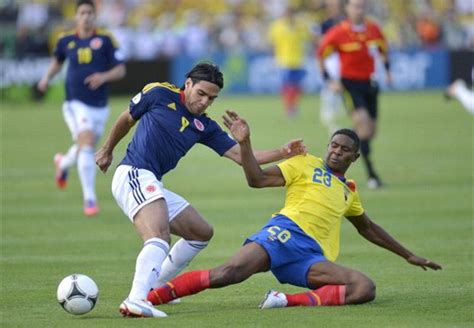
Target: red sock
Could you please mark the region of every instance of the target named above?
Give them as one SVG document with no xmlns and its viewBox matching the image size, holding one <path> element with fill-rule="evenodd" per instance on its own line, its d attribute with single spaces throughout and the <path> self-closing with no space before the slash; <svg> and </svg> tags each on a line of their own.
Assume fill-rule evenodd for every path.
<svg viewBox="0 0 474 328">
<path fill-rule="evenodd" d="M 172 300 L 197 293 L 210 287 L 210 281 L 209 270 L 199 270 L 197 271 L 187 272 L 177 277 L 159 288 L 151 290 L 146 298 L 154 305 L 158 305 L 167 303 Z"/>
<path fill-rule="evenodd" d="M 292 85 L 286 85 L 282 87 L 281 93 L 285 107 L 285 108 L 288 114 L 294 114 L 297 109 L 298 100 L 301 94 L 301 90 L 296 86 Z"/>
<path fill-rule="evenodd" d="M 327 285 L 312 291 L 292 295 L 286 294 L 287 299 L 288 303 L 287 306 L 324 306 L 343 305 L 345 302 L 345 292 L 346 288 L 345 285 Z"/>
<path fill-rule="evenodd" d="M 283 86 L 282 90 L 281 88 L 281 96 L 286 110 L 288 110 L 289 107 L 291 107 L 291 92 L 290 87 L 286 86 Z"/>
</svg>

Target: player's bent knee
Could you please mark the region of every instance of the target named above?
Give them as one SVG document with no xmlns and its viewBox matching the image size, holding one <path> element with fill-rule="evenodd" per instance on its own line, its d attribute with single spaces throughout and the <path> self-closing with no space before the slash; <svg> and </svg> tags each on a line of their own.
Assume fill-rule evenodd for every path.
<svg viewBox="0 0 474 328">
<path fill-rule="evenodd" d="M 360 283 L 359 294 L 359 298 L 358 303 L 363 303 L 370 302 L 374 300 L 376 296 L 376 287 L 373 281 L 367 278 L 366 278 Z"/>
<path fill-rule="evenodd" d="M 188 236 L 188 239 L 196 240 L 205 242 L 211 240 L 214 234 L 214 231 L 213 226 L 206 222 L 202 224 L 197 228 L 190 232 L 192 236 Z"/>
<path fill-rule="evenodd" d="M 366 302 L 369 302 L 374 300 L 376 296 L 376 286 L 369 278 L 368 283 L 366 289 Z"/>
<path fill-rule="evenodd" d="M 346 287 L 346 304 L 359 304 L 369 302 L 375 299 L 376 291 L 376 287 L 373 281 L 364 275 L 358 272 L 353 272 L 349 277 L 349 281 Z"/>
<path fill-rule="evenodd" d="M 78 135 L 77 142 L 79 146 L 79 147 L 90 146 L 95 147 L 96 137 L 92 131 L 83 131 Z"/>
<path fill-rule="evenodd" d="M 363 127 L 359 129 L 358 128 L 357 133 L 358 135 L 361 140 L 368 140 L 372 138 L 373 134 L 370 130 L 370 129 L 366 127 Z"/>
<path fill-rule="evenodd" d="M 214 234 L 214 230 L 213 226 L 208 223 L 207 222 L 207 226 L 200 235 L 198 240 L 204 241 L 208 241 L 211 240 Z"/>
</svg>

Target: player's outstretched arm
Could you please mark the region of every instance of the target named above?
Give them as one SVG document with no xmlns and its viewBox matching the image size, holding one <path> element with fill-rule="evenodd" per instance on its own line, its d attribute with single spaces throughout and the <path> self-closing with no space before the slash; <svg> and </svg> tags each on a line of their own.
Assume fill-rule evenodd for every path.
<svg viewBox="0 0 474 328">
<path fill-rule="evenodd" d="M 284 159 L 290 158 L 297 155 L 306 154 L 306 147 L 302 139 L 293 139 L 279 149 L 269 150 L 252 150 L 258 164 L 265 164 L 275 162 Z M 234 131 L 231 131 L 232 122 L 239 120 L 240 118 L 236 112 L 227 109 L 225 117 L 223 115 L 224 124 L 235 137 L 234 133 L 239 133 L 238 129 L 243 128 L 236 125 L 234 127 Z M 241 153 L 240 146 L 236 145 L 223 155 L 241 165 Z"/>
<path fill-rule="evenodd" d="M 421 257 L 414 254 L 403 246 L 391 236 L 385 230 L 370 219 L 366 213 L 364 213 L 360 216 L 354 217 L 347 217 L 348 220 L 355 226 L 359 233 L 366 239 L 377 245 L 387 249 L 406 259 L 411 264 L 419 266 L 424 270 L 428 268 L 435 270 L 442 269 L 441 265 Z"/>
<path fill-rule="evenodd" d="M 113 158 L 113 151 L 115 147 L 122 138 L 126 135 L 136 122 L 132 117 L 128 109 L 120 115 L 112 127 L 110 132 L 103 146 L 96 152 L 95 156 L 96 164 L 100 167 L 101 171 L 105 173 L 112 162 Z"/>
<path fill-rule="evenodd" d="M 50 80 L 61 70 L 63 64 L 64 63 L 59 61 L 54 57 L 51 62 L 46 73 L 40 81 L 39 81 L 37 86 L 38 90 L 44 93 L 48 88 Z"/>
<path fill-rule="evenodd" d="M 241 163 L 245 173 L 248 184 L 252 187 L 257 188 L 272 186 L 285 186 L 285 181 L 281 172 L 277 166 L 270 167 L 264 170 L 261 169 L 252 149 L 250 138 L 250 130 L 246 121 L 238 116 L 235 112 L 227 111 L 227 115 L 223 117 L 225 126 L 229 129 L 232 135 L 239 145 L 235 146 L 232 148 L 239 147 Z"/>
</svg>

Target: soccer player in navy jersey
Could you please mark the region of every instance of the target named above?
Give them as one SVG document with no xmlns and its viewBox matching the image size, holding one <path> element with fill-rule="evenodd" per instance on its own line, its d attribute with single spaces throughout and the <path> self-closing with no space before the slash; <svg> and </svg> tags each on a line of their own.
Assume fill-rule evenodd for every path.
<svg viewBox="0 0 474 328">
<path fill-rule="evenodd" d="M 145 86 L 131 101 L 128 109 L 121 114 L 113 126 L 106 141 L 96 154 L 96 163 L 104 173 L 112 162 L 114 148 L 138 120 L 141 120 L 131 141 L 128 146 L 125 157 L 120 163 L 113 177 L 112 192 L 118 204 L 133 223 L 137 232 L 145 243 L 137 258 L 134 278 L 129 296 L 120 306 L 120 311 L 124 316 L 139 317 L 162 317 L 167 315 L 156 309 L 145 300 L 151 287 L 158 287 L 175 276 L 207 245 L 213 234 L 212 228 L 188 202 L 180 196 L 166 189 L 161 182 L 162 177 L 176 166 L 178 162 L 196 143 L 200 143 L 214 150 L 218 155 L 227 157 L 240 165 L 241 161 L 240 146 L 213 120 L 206 115 L 205 111 L 217 97 L 224 84 L 223 75 L 215 64 L 205 62 L 197 65 L 186 75 L 187 79 L 180 89 L 168 83 L 152 83 Z M 293 140 L 280 149 L 268 151 L 255 151 L 255 156 L 259 163 L 268 163 L 306 152 L 302 140 Z M 169 250 L 170 232 L 182 238 Z"/>
<path fill-rule="evenodd" d="M 95 182 L 96 170 L 94 156 L 95 146 L 103 132 L 109 112 L 107 105 L 107 82 L 119 79 L 125 76 L 126 68 L 118 52 L 118 47 L 114 39 L 108 32 L 96 28 L 95 23 L 96 14 L 93 0 L 78 0 L 76 6 L 76 29 L 61 36 L 56 45 L 53 58 L 47 72 L 38 84 L 38 89 L 44 93 L 47 89 L 50 81 L 61 69 L 65 61 L 68 60 L 68 66 L 65 86 L 66 92 L 66 99 L 63 105 L 63 115 L 72 135 L 74 143 L 65 154 L 57 153 L 54 158 L 56 169 L 56 184 L 60 189 L 66 188 L 68 171 L 76 162 L 83 192 L 84 204 L 84 214 L 89 217 L 98 214 L 99 210 L 95 189 Z"/>
</svg>

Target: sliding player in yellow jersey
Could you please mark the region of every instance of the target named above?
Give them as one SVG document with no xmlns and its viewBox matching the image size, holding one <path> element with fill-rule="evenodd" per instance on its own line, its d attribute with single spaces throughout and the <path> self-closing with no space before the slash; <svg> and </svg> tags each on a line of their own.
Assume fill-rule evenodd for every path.
<svg viewBox="0 0 474 328">
<path fill-rule="evenodd" d="M 305 292 L 291 295 L 273 291 L 268 292 L 260 307 L 265 308 L 273 308 L 291 306 L 323 306 L 366 303 L 375 299 L 375 283 L 362 273 L 334 263 L 339 253 L 339 240 L 341 217 L 346 217 L 364 238 L 403 257 L 410 264 L 435 270 L 442 269 L 439 264 L 413 254 L 368 217 L 363 208 L 354 181 L 345 179 L 345 174 L 351 164 L 358 159 L 360 141 L 355 132 L 347 129 L 338 130 L 332 136 L 324 159 L 309 155 L 298 155 L 279 164 L 262 170 L 253 155 L 250 139 L 250 131 L 248 125 L 232 111 L 228 111 L 224 122 L 240 146 L 243 166 L 249 186 L 257 188 L 283 186 L 287 188 L 285 205 L 260 231 L 247 239 L 244 246 L 225 264 L 213 269 L 189 272 L 179 276 L 162 287 L 151 291 L 147 297 L 154 305 L 166 303 L 173 299 L 197 293 L 208 288 L 217 288 L 241 282 L 256 273 L 270 270 L 281 283 L 286 283 L 310 289 Z"/>
</svg>

